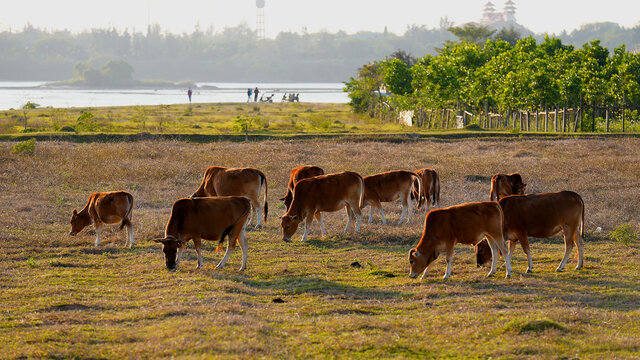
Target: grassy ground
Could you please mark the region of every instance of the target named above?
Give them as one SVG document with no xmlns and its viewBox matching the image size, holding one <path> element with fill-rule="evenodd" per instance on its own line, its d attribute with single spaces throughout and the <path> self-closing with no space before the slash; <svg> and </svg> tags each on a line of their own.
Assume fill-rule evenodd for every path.
<svg viewBox="0 0 640 360">
<path fill-rule="evenodd" d="M 0 143 L 0 304 L 0 353 L 2 358 L 209 358 L 582 358 L 638 358 L 640 354 L 640 251 L 637 240 L 628 247 L 608 239 L 608 233 L 621 224 L 629 222 L 639 229 L 640 140 L 633 139 L 407 141 L 403 143 L 330 141 L 326 140 L 194 143 L 167 141 L 74 144 L 65 142 L 38 142 L 33 155 L 11 155 L 12 142 Z M 290 168 L 303 164 L 317 164 L 329 172 L 353 170 L 365 175 L 392 169 L 435 168 L 441 176 L 443 206 L 489 198 L 489 177 L 496 172 L 521 172 L 531 192 L 567 189 L 579 192 L 586 202 L 585 268 L 575 272 L 573 258 L 563 273 L 554 272 L 564 251 L 560 237 L 532 242 L 534 274 L 525 274 L 527 260 L 519 248 L 515 254 L 513 279 L 504 279 L 504 268 L 495 278 L 485 279 L 486 269 L 476 269 L 471 247 L 457 246 L 452 278 L 443 282 L 444 260 L 439 259 L 425 281 L 409 280 L 407 254 L 421 234 L 424 214 L 415 215 L 407 227 L 382 226 L 379 219 L 363 226 L 361 235 L 339 234 L 346 221 L 342 212 L 329 215 L 325 220 L 331 235 L 320 238 L 317 227 L 307 243 L 299 243 L 300 232 L 291 243 L 282 243 L 278 218 L 284 212 L 277 199 L 283 195 Z M 265 229 L 249 232 L 249 268 L 243 273 L 237 272 L 241 255 L 234 254 L 225 270 L 214 269 L 221 256 L 214 254 L 214 243 L 204 243 L 204 269 L 196 270 L 196 259 L 191 243 L 177 273 L 167 273 L 159 246 L 149 240 L 162 234 L 174 199 L 193 193 L 207 165 L 254 166 L 266 172 L 269 183 L 270 218 Z M 100 248 L 93 248 L 94 234 L 90 229 L 75 237 L 67 236 L 71 211 L 82 207 L 91 191 L 128 190 L 135 196 L 136 248 L 124 249 L 125 234 L 110 226 Z M 398 220 L 400 206 L 388 205 L 389 219 Z M 363 268 L 349 266 L 356 260 Z"/>
<path fill-rule="evenodd" d="M 211 135 L 236 133 L 234 121 L 238 115 L 253 120 L 249 133 L 256 134 L 324 133 L 394 132 L 404 131 L 404 126 L 392 124 L 384 124 L 377 120 L 361 115 L 352 113 L 346 104 L 279 103 L 266 104 L 244 103 L 220 103 L 212 104 L 106 107 L 57 109 L 47 108 L 38 108 L 26 112 L 28 132 L 43 133 L 57 133 L 67 131 L 74 131 L 82 133 L 106 133 L 135 134 L 140 132 L 166 134 L 200 134 Z M 25 113 L 21 110 L 0 111 L 0 134 L 16 134 L 25 132 L 24 121 Z M 86 111 L 95 116 L 88 121 L 77 120 Z"/>
</svg>

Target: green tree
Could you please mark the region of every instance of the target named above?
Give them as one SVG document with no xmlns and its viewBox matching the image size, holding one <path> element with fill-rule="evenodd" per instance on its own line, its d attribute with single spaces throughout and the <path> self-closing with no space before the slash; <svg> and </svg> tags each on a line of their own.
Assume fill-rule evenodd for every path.
<svg viewBox="0 0 640 360">
<path fill-rule="evenodd" d="M 29 101 L 26 102 L 21 108 L 22 112 L 22 116 L 24 125 L 24 130 L 27 131 L 27 126 L 28 114 L 31 110 L 35 109 L 40 106 L 39 104 Z"/>
<path fill-rule="evenodd" d="M 452 27 L 448 28 L 449 32 L 455 35 L 460 41 L 464 41 L 478 45 L 485 43 L 497 30 L 491 30 L 489 27 L 472 23 L 468 23 L 461 27 Z"/>
</svg>

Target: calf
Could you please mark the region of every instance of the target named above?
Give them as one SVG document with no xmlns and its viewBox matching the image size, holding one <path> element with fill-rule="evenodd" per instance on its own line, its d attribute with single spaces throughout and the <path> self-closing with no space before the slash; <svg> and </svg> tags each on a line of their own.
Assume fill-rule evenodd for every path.
<svg viewBox="0 0 640 360">
<path fill-rule="evenodd" d="M 300 180 L 295 186 L 293 200 L 289 209 L 282 219 L 281 224 L 283 231 L 283 241 L 290 241 L 291 237 L 296 231 L 301 221 L 305 220 L 305 228 L 302 241 L 306 241 L 313 218 L 320 212 L 334 212 L 346 207 L 348 218 L 345 233 L 350 228 L 351 222 L 355 217 L 355 233 L 359 232 L 362 215 L 360 210 L 363 203 L 364 187 L 364 182 L 361 176 L 354 172 L 344 172 L 334 174 L 324 175 Z"/>
<path fill-rule="evenodd" d="M 134 247 L 133 229 L 131 220 L 133 205 L 133 196 L 127 192 L 119 191 L 113 192 L 100 192 L 91 194 L 85 207 L 79 212 L 74 209 L 70 220 L 71 226 L 70 235 L 74 236 L 87 226 L 93 223 L 96 230 L 96 235 L 95 246 L 99 246 L 101 242 L 101 235 L 103 224 L 112 224 L 120 222 L 120 230 L 126 226 L 127 227 L 129 247 Z"/>
<path fill-rule="evenodd" d="M 526 184 L 522 182 L 522 178 L 519 173 L 514 173 L 509 175 L 501 174 L 497 174 L 492 177 L 491 181 L 490 200 L 493 201 L 498 201 L 504 197 L 510 195 L 520 194 L 524 194 L 526 186 Z"/>
<path fill-rule="evenodd" d="M 179 264 L 186 243 L 192 239 L 197 253 L 198 261 L 197 268 L 201 268 L 203 263 L 201 252 L 201 240 L 218 240 L 219 244 L 216 253 L 228 234 L 229 242 L 223 258 L 216 268 L 223 268 L 238 242 L 242 249 L 242 265 L 239 270 L 246 270 L 248 246 L 245 236 L 245 226 L 251 211 L 251 201 L 245 197 L 231 196 L 223 196 L 219 197 L 193 198 L 185 198 L 177 200 L 173 205 L 171 215 L 166 227 L 164 238 L 152 240 L 162 244 L 167 269 L 175 270 Z"/>
<path fill-rule="evenodd" d="M 445 253 L 447 265 L 444 279 L 448 279 L 451 274 L 451 267 L 454 251 L 454 245 L 458 243 L 475 245 L 487 236 L 492 253 L 497 254 L 498 250 L 505 252 L 507 248 L 503 238 L 503 215 L 499 204 L 495 202 L 478 202 L 470 203 L 429 211 L 426 217 L 423 234 L 416 248 L 411 249 L 409 254 L 410 272 L 410 277 L 415 278 L 422 273 L 421 279 L 424 278 L 431 263 L 436 260 L 440 253 Z M 506 263 L 506 278 L 510 277 L 511 267 L 509 254 L 505 255 Z M 498 263 L 494 255 L 490 271 L 487 276 L 493 276 Z"/>
<path fill-rule="evenodd" d="M 228 168 L 212 166 L 206 169 L 200 186 L 191 197 L 224 196 L 246 196 L 251 202 L 252 208 L 256 216 L 256 227 L 261 227 L 261 211 L 259 201 L 259 196 L 262 188 L 264 185 L 264 197 L 263 201 L 264 217 L 264 221 L 266 224 L 268 211 L 267 192 L 268 188 L 267 185 L 266 176 L 259 170 L 251 168 Z"/>
<path fill-rule="evenodd" d="M 566 265 L 569 255 L 575 243 L 577 250 L 578 263 L 575 269 L 580 269 L 583 265 L 583 238 L 584 216 L 584 201 L 577 193 L 569 191 L 562 192 L 508 196 L 500 200 L 499 203 L 503 210 L 504 218 L 503 232 L 506 240 L 510 241 L 509 253 L 511 257 L 517 241 L 521 244 L 523 251 L 527 254 L 528 264 L 527 273 L 532 273 L 533 264 L 529 246 L 528 237 L 547 238 L 555 235 L 562 231 L 564 235 L 565 253 L 561 262 L 555 271 L 562 271 Z M 488 250 L 489 245 L 485 242 L 481 242 L 475 248 L 478 267 L 483 265 L 492 259 L 492 255 Z"/>
<path fill-rule="evenodd" d="M 322 168 L 315 166 L 302 166 L 294 168 L 291 172 L 289 180 L 287 187 L 287 191 L 286 195 L 282 198 L 280 200 L 284 201 L 285 209 L 288 211 L 289 208 L 293 199 L 293 190 L 296 183 L 302 179 L 308 178 L 321 175 L 324 175 L 324 171 Z"/>
<path fill-rule="evenodd" d="M 381 202 L 391 202 L 400 199 L 402 207 L 401 217 L 399 221 L 399 225 L 409 222 L 413 209 L 410 205 L 411 201 L 411 191 L 414 180 L 418 182 L 418 192 L 422 193 L 420 178 L 418 175 L 409 171 L 390 171 L 364 177 L 364 197 L 363 206 L 371 205 L 368 223 L 372 223 L 374 207 L 378 210 L 381 216 L 383 224 L 386 224 L 385 216 L 381 206 Z M 421 206 L 421 198 L 418 198 L 418 206 Z"/>
<path fill-rule="evenodd" d="M 435 170 L 431 169 L 421 169 L 414 172 L 420 177 L 420 183 L 415 179 L 412 189 L 412 198 L 419 199 L 418 203 L 427 204 L 427 211 L 433 203 L 436 207 L 440 207 L 440 186 L 439 177 Z M 423 187 L 421 193 L 419 187 L 419 186 Z"/>
</svg>

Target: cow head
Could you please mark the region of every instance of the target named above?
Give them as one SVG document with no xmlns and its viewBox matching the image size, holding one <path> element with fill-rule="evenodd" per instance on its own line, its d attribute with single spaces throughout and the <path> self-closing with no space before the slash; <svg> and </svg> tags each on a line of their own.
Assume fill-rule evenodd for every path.
<svg viewBox="0 0 640 360">
<path fill-rule="evenodd" d="M 416 278 L 427 269 L 430 264 L 437 258 L 438 254 L 434 249 L 430 255 L 424 254 L 420 252 L 415 248 L 411 249 L 409 254 L 410 272 L 409 276 L 412 278 Z"/>
<path fill-rule="evenodd" d="M 522 195 L 525 193 L 526 185 L 528 185 L 523 182 L 521 175 L 517 173 L 511 174 L 512 178 L 512 193 L 515 194 Z"/>
<path fill-rule="evenodd" d="M 488 242 L 486 240 L 482 240 L 481 242 L 474 246 L 476 257 L 477 267 L 484 266 L 492 260 L 492 252 Z"/>
<path fill-rule="evenodd" d="M 187 241 L 180 239 L 178 239 L 170 235 L 164 238 L 154 239 L 153 241 L 157 242 L 162 244 L 162 248 L 165 258 L 166 266 L 168 270 L 176 270 L 178 265 L 177 258 L 178 250 L 184 247 Z"/>
<path fill-rule="evenodd" d="M 71 230 L 69 234 L 73 236 L 81 231 L 87 226 L 91 224 L 91 218 L 86 214 L 79 213 L 74 208 L 70 222 L 71 226 Z"/>
<path fill-rule="evenodd" d="M 296 231 L 302 219 L 297 215 L 289 216 L 291 215 L 284 215 L 281 219 L 281 224 L 283 231 L 283 241 L 288 242 L 292 239 L 291 238 Z"/>
<path fill-rule="evenodd" d="M 289 209 L 293 199 L 293 196 L 291 192 L 289 190 L 285 196 L 285 197 L 278 199 L 284 202 L 285 209 L 288 211 L 288 209 Z"/>
</svg>

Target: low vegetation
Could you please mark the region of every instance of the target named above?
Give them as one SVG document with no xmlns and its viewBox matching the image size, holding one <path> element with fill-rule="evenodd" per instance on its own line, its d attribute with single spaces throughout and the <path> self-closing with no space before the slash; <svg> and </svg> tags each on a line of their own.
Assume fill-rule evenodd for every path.
<svg viewBox="0 0 640 360">
<path fill-rule="evenodd" d="M 367 141 L 354 142 L 324 140 L 190 143 L 177 141 L 148 141 L 105 143 L 40 142 L 32 157 L 10 154 L 15 142 L 0 142 L 0 304 L 0 352 L 3 358 L 155 358 L 167 357 L 272 358 L 593 358 L 635 358 L 640 351 L 640 250 L 637 242 L 625 246 L 607 236 L 620 224 L 639 224 L 640 140 L 632 138 L 609 139 L 410 141 L 399 143 Z M 363 225 L 361 235 L 339 233 L 345 224 L 344 211 L 325 217 L 329 235 L 322 237 L 315 223 L 308 243 L 299 243 L 300 233 L 289 243 L 282 243 L 278 217 L 285 211 L 277 199 L 284 194 L 290 168 L 303 164 L 317 164 L 329 172 L 353 170 L 365 175 L 393 169 L 435 168 L 441 176 L 443 206 L 488 199 L 491 174 L 520 171 L 532 192 L 570 189 L 582 194 L 586 204 L 585 241 L 585 268 L 575 272 L 573 258 L 564 273 L 553 272 L 564 252 L 561 237 L 532 241 L 534 274 L 526 274 L 526 256 L 517 248 L 513 264 L 513 279 L 504 279 L 503 267 L 495 278 L 485 279 L 487 269 L 477 269 L 471 247 L 457 246 L 452 278 L 443 282 L 444 259 L 437 260 L 425 281 L 409 280 L 407 254 L 421 234 L 425 213 L 415 214 L 408 226 L 384 226 L 378 221 Z M 198 185 L 205 167 L 215 164 L 225 166 L 253 166 L 265 171 L 269 182 L 270 219 L 264 229 L 247 233 L 250 247 L 248 269 L 239 274 L 240 253 L 233 254 L 225 270 L 214 269 L 222 255 L 214 253 L 215 243 L 204 242 L 204 268 L 197 271 L 194 247 L 189 244 L 178 272 L 166 272 L 160 247 L 149 240 L 162 234 L 174 200 L 191 194 Z M 102 247 L 93 248 L 94 232 L 87 229 L 74 238 L 68 235 L 71 211 L 84 205 L 91 191 L 127 190 L 135 196 L 136 248 L 124 248 L 125 235 L 113 224 L 104 234 Z M 390 220 L 398 220 L 400 205 L 387 205 Z"/>
</svg>

